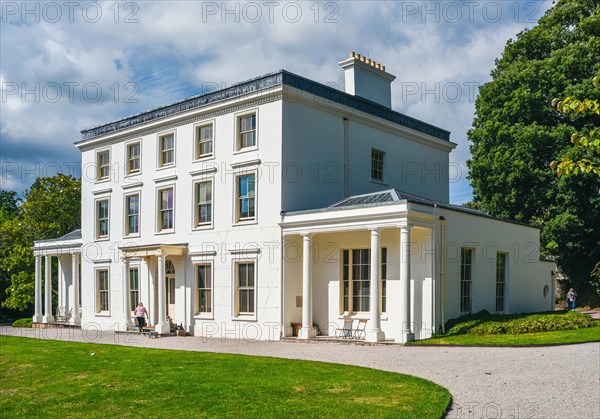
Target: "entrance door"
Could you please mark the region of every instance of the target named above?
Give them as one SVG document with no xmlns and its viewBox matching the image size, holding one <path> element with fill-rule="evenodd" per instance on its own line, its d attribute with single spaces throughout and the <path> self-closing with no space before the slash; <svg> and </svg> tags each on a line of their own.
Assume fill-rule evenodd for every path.
<svg viewBox="0 0 600 419">
<path fill-rule="evenodd" d="M 168 260 L 165 262 L 166 296 L 166 300 L 167 304 L 166 311 L 168 317 L 174 322 L 176 322 L 175 315 L 175 269 L 172 261 Z"/>
</svg>

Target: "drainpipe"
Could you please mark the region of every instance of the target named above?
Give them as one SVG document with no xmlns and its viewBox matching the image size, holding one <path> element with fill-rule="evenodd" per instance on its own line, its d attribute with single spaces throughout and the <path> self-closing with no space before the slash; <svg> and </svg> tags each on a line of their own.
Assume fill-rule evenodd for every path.
<svg viewBox="0 0 600 419">
<path fill-rule="evenodd" d="M 441 323 L 442 333 L 445 333 L 445 314 L 444 310 L 445 284 L 444 272 L 445 260 L 445 251 L 444 247 L 445 243 L 445 227 L 446 221 L 444 217 L 440 215 L 440 251 L 441 255 L 440 268 L 440 317 Z"/>
<path fill-rule="evenodd" d="M 280 229 L 280 241 L 281 245 L 280 252 L 280 265 L 281 263 L 280 272 L 280 304 L 281 308 L 280 313 L 280 339 L 284 337 L 285 335 L 284 314 L 285 310 L 284 289 L 285 284 L 284 283 L 285 279 L 284 270 L 285 263 L 284 256 L 285 239 L 281 227 Z"/>
<path fill-rule="evenodd" d="M 344 182 L 343 186 L 344 190 L 344 198 L 348 197 L 348 177 L 349 167 L 348 159 L 349 161 L 348 154 L 349 154 L 348 147 L 348 141 L 349 143 L 348 135 L 349 119 L 344 117 L 343 120 L 343 134 L 344 138 L 343 139 L 344 143 L 343 146 L 343 174 Z"/>
</svg>

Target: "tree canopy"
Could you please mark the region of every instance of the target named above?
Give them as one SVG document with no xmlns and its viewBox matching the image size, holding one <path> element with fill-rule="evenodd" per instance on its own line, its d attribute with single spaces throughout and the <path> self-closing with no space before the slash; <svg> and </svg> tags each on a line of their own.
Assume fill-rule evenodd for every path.
<svg viewBox="0 0 600 419">
<path fill-rule="evenodd" d="M 36 179 L 30 189 L 25 192 L 23 203 L 19 207 L 16 193 L 2 190 L 0 211 L 9 215 L 0 220 L 0 289 L 6 290 L 0 297 L 2 307 L 23 310 L 34 301 L 34 261 L 32 248 L 34 240 L 46 239 L 59 237 L 73 230 L 80 228 L 80 208 L 81 204 L 80 189 L 80 180 L 58 173 L 56 176 Z"/>
<path fill-rule="evenodd" d="M 542 254 L 556 257 L 560 268 L 580 291 L 590 290 L 590 273 L 600 258 L 600 179 L 592 173 L 584 173 L 578 176 L 557 176 L 550 167 L 552 161 L 566 158 L 576 161 L 587 159 L 597 165 L 599 157 L 586 147 L 573 147 L 569 140 L 575 132 L 587 132 L 598 125 L 598 115 L 591 113 L 582 114 L 562 113 L 552 107 L 552 99 L 569 97 L 599 100 L 600 92 L 593 86 L 592 77 L 600 72 L 600 8 L 598 0 L 560 0 L 541 18 L 536 26 L 518 34 L 515 40 L 509 40 L 501 58 L 497 59 L 491 81 L 480 88 L 473 125 L 468 134 L 472 156 L 468 163 L 475 202 L 492 215 L 535 225 L 541 228 Z"/>
</svg>

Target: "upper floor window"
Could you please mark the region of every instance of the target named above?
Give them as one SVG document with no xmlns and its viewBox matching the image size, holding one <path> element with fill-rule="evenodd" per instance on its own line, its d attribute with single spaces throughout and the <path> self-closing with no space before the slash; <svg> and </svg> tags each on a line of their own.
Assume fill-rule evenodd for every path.
<svg viewBox="0 0 600 419">
<path fill-rule="evenodd" d="M 159 166 L 162 167 L 172 165 L 175 163 L 175 138 L 174 133 L 170 133 L 159 136 Z"/>
<path fill-rule="evenodd" d="M 127 165 L 126 170 L 127 174 L 132 174 L 141 172 L 141 146 L 140 142 L 136 142 L 127 145 Z"/>
<path fill-rule="evenodd" d="M 110 175 L 110 154 L 109 150 L 98 152 L 97 157 L 97 180 L 104 180 L 109 179 Z"/>
<path fill-rule="evenodd" d="M 383 151 L 372 149 L 371 164 L 371 176 L 372 180 L 380 181 L 384 181 L 384 162 L 385 154 Z"/>
<path fill-rule="evenodd" d="M 139 209 L 140 199 L 139 194 L 126 196 L 126 235 L 139 234 Z"/>
<path fill-rule="evenodd" d="M 251 174 L 247 175 L 242 175 L 237 177 L 237 221 L 241 221 L 254 220 L 256 216 L 255 202 L 256 196 L 255 174 Z"/>
<path fill-rule="evenodd" d="M 96 211 L 97 225 L 96 232 L 97 230 L 96 238 L 107 238 L 109 234 L 109 202 L 107 199 L 97 201 L 97 207 Z"/>
<path fill-rule="evenodd" d="M 168 188 L 166 189 L 159 190 L 159 208 L 158 221 L 159 231 L 170 230 L 174 229 L 174 192 L 173 188 Z"/>
<path fill-rule="evenodd" d="M 199 159 L 212 156 L 213 154 L 213 123 L 205 125 L 197 126 L 195 131 L 196 133 L 196 159 Z"/>
<path fill-rule="evenodd" d="M 237 150 L 239 150 L 256 146 L 256 114 L 252 112 L 252 114 L 240 116 L 238 118 L 238 128 L 239 132 L 238 139 Z"/>
<path fill-rule="evenodd" d="M 195 202 L 196 206 L 195 217 L 195 226 L 211 224 L 212 220 L 212 181 L 203 181 L 195 184 Z"/>
</svg>

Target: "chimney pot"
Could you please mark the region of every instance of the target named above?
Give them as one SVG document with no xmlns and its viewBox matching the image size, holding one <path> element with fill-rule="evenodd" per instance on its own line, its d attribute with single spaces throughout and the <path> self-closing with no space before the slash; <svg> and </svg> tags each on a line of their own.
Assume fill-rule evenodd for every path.
<svg viewBox="0 0 600 419">
<path fill-rule="evenodd" d="M 350 53 L 350 58 L 354 58 L 355 56 L 355 52 L 353 51 L 351 52 Z"/>
<path fill-rule="evenodd" d="M 362 62 L 365 62 L 366 60 L 364 56 L 361 56 L 360 59 Z"/>
</svg>

